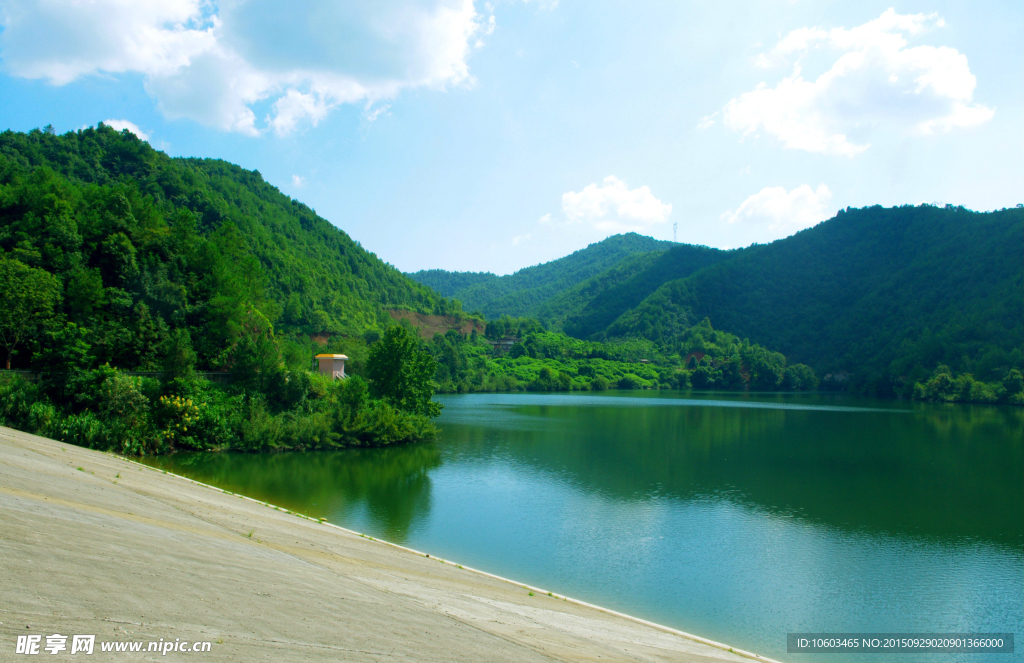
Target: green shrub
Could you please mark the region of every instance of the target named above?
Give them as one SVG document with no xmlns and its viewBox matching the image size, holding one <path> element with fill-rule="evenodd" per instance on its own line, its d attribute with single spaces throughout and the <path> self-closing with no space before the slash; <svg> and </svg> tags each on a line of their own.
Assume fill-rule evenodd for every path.
<svg viewBox="0 0 1024 663">
<path fill-rule="evenodd" d="M 627 373 L 620 378 L 617 383 L 617 387 L 620 389 L 642 389 L 646 384 L 644 380 L 633 374 Z"/>
<path fill-rule="evenodd" d="M 95 449 L 109 449 L 111 438 L 111 432 L 97 417 L 90 412 L 84 412 L 79 414 L 73 414 L 64 419 L 61 425 L 61 434 L 59 439 L 70 444 Z"/>
</svg>

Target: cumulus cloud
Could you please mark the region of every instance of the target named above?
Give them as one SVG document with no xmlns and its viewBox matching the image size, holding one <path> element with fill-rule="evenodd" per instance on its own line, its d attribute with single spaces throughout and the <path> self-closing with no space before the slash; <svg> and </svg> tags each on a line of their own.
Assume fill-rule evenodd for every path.
<svg viewBox="0 0 1024 663">
<path fill-rule="evenodd" d="M 981 124 L 993 117 L 994 110 L 972 100 L 976 82 L 965 55 L 950 47 L 908 46 L 907 36 L 915 36 L 945 25 L 935 14 L 899 15 L 891 8 L 878 18 L 853 28 L 802 28 L 789 33 L 770 51 L 755 58 L 755 65 L 766 68 L 792 64 L 792 73 L 770 88 L 765 82 L 728 102 L 723 111 L 723 124 L 745 136 L 762 132 L 776 137 L 787 148 L 854 157 L 870 147 L 865 138 L 872 128 L 884 126 L 911 133 L 928 134 Z M 829 69 L 811 81 L 802 76 L 805 57 L 828 57 Z"/>
<path fill-rule="evenodd" d="M 625 183 L 614 176 L 607 176 L 600 187 L 594 182 L 578 192 L 567 192 L 562 195 L 562 209 L 569 222 L 590 222 L 596 229 L 608 231 L 643 231 L 654 225 L 667 221 L 673 205 L 664 203 L 655 197 L 648 186 L 643 186 L 630 191 Z"/>
<path fill-rule="evenodd" d="M 0 22 L 4 29 L 0 37 L 0 57 L 6 70 L 16 76 L 47 80 L 56 85 L 63 85 L 81 76 L 100 72 L 115 73 L 134 71 L 149 75 L 168 74 L 188 64 L 192 58 L 214 46 L 214 20 L 204 14 L 202 0 L 164 0 L 160 2 L 137 2 L 133 0 L 95 0 L 91 2 L 61 2 L 57 0 L 4 0 L 0 5 Z"/>
<path fill-rule="evenodd" d="M 828 217 L 832 193 L 826 185 L 820 184 L 816 190 L 805 184 L 788 191 L 783 187 L 766 187 L 749 197 L 734 211 L 728 211 L 721 216 L 730 224 L 740 224 L 747 227 L 742 232 L 758 240 L 773 240 L 788 236 L 798 231 L 812 226 Z"/>
<path fill-rule="evenodd" d="M 189 118 L 221 129 L 255 135 L 268 131 L 281 135 L 321 122 L 336 106 L 349 103 L 366 103 L 367 113 L 376 118 L 375 105 L 413 87 L 442 88 L 473 83 L 467 61 L 480 38 L 493 30 L 493 20 L 480 17 L 471 0 L 380 0 L 371 3 L 316 0 L 284 6 L 270 0 L 166 0 L 159 3 L 112 0 L 67 3 L 56 0 L 0 0 L 0 60 L 4 69 L 13 75 L 63 85 L 83 76 L 131 73 L 143 74 L 146 89 L 167 116 Z M 257 118 L 256 106 L 269 109 L 264 118 Z"/>
<path fill-rule="evenodd" d="M 516 246 L 531 239 L 531 234 L 524 234 L 512 238 L 511 242 L 513 246 Z"/>
<path fill-rule="evenodd" d="M 140 140 L 148 141 L 150 137 L 147 133 L 143 132 L 135 123 L 122 119 L 108 119 L 102 123 L 118 131 L 126 129 L 137 136 Z"/>
<path fill-rule="evenodd" d="M 296 174 L 292 174 L 292 184 L 296 187 L 300 187 L 304 186 L 305 182 L 305 178 Z"/>
</svg>

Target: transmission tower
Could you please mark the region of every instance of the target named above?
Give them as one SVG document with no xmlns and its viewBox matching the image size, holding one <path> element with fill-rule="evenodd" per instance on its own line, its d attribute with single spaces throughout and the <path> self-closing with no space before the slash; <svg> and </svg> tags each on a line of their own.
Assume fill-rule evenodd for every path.
<svg viewBox="0 0 1024 663">
<path fill-rule="evenodd" d="M 676 243 L 677 241 L 677 222 L 673 222 L 673 242 Z"/>
</svg>

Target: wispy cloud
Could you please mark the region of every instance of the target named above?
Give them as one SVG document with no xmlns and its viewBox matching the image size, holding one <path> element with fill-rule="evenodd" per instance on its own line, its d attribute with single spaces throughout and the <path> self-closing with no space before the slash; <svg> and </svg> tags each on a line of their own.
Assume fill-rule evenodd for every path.
<svg viewBox="0 0 1024 663">
<path fill-rule="evenodd" d="M 716 122 L 716 118 L 718 113 L 717 111 L 709 115 L 705 116 L 698 122 L 697 127 L 699 129 L 706 129 L 712 127 Z"/>
</svg>

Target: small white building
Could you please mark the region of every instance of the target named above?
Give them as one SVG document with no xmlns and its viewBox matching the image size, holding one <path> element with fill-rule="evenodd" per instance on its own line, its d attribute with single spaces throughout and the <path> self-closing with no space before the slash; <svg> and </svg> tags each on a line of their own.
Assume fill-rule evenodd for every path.
<svg viewBox="0 0 1024 663">
<path fill-rule="evenodd" d="M 343 379 L 347 377 L 345 373 L 345 361 L 349 358 L 343 354 L 318 354 L 316 357 L 320 373 L 324 375 L 328 375 L 335 379 Z"/>
</svg>

